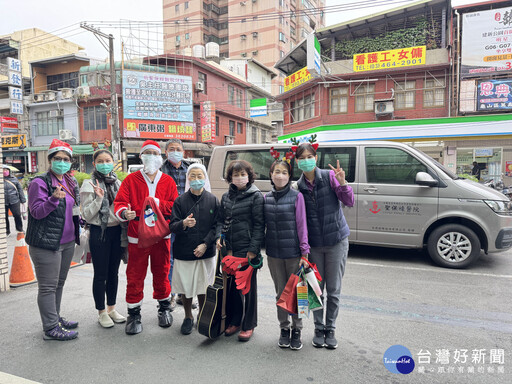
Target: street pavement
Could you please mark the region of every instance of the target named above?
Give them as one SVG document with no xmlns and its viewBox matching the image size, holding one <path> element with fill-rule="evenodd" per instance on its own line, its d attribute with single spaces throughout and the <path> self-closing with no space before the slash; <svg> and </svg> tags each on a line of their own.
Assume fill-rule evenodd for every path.
<svg viewBox="0 0 512 384">
<path fill-rule="evenodd" d="M 250 342 L 242 343 L 233 336 L 210 341 L 195 331 L 189 336 L 180 335 L 180 326 L 185 314 L 180 306 L 173 312 L 174 325 L 167 329 L 158 328 L 156 302 L 152 299 L 151 274 L 145 281 L 145 301 L 142 307 L 143 333 L 135 336 L 125 336 L 123 324 L 106 330 L 99 326 L 91 291 L 93 269 L 90 263 L 71 269 L 64 289 L 62 316 L 80 322 L 79 339 L 66 342 L 44 341 L 36 302 L 37 284 L 25 286 L 0 294 L 1 321 L 0 384 L 20 383 L 13 376 L 45 384 L 62 383 L 263 383 L 507 383 L 512 383 L 512 307 L 510 297 L 512 289 L 512 252 L 482 256 L 471 269 L 460 271 L 435 267 L 424 252 L 367 247 L 351 247 L 345 278 L 337 327 L 338 350 L 315 349 L 311 344 L 314 328 L 312 318 L 305 320 L 303 334 L 304 347 L 300 351 L 282 350 L 277 345 L 279 333 L 275 307 L 275 293 L 268 269 L 264 267 L 258 275 L 258 326 Z M 383 365 L 384 352 L 396 343 L 409 348 L 416 365 L 414 371 L 407 375 L 392 373 Z M 121 265 L 117 310 L 126 315 L 124 299 L 126 285 L 125 266 Z M 455 362 L 454 355 L 468 349 L 466 363 Z M 475 349 L 484 354 L 484 361 L 472 362 Z M 11 255 L 15 237 L 11 235 L 9 239 Z"/>
</svg>

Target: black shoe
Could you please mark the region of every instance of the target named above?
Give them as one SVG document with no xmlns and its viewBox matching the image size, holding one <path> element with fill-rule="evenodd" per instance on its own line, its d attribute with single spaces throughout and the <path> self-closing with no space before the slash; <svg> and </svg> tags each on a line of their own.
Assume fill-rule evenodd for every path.
<svg viewBox="0 0 512 384">
<path fill-rule="evenodd" d="M 315 330 L 315 335 L 312 342 L 313 346 L 317 348 L 321 348 L 325 346 L 325 334 L 324 330 L 316 329 Z"/>
<path fill-rule="evenodd" d="M 78 337 L 78 332 L 76 331 L 70 331 L 63 328 L 60 323 L 57 326 L 50 330 L 44 332 L 43 337 L 44 340 L 51 340 L 66 341 L 74 339 Z"/>
<path fill-rule="evenodd" d="M 279 339 L 278 346 L 281 348 L 286 348 L 290 347 L 290 329 L 282 328 L 281 331 L 281 335 Z"/>
<path fill-rule="evenodd" d="M 78 327 L 79 323 L 75 321 L 69 321 L 64 318 L 60 317 L 59 320 L 59 322 L 63 328 L 68 329 L 74 329 Z"/>
<path fill-rule="evenodd" d="M 143 329 L 141 321 L 140 309 L 141 310 L 140 306 L 137 307 L 133 308 L 128 308 L 128 316 L 125 328 L 125 333 L 129 335 L 133 335 L 141 333 Z"/>
<path fill-rule="evenodd" d="M 170 299 L 165 299 L 167 300 L 163 300 L 159 301 L 158 312 L 158 323 L 160 327 L 166 328 L 171 326 L 173 322 L 173 318 L 171 313 L 170 306 L 171 306 Z"/>
<path fill-rule="evenodd" d="M 192 333 L 193 326 L 194 324 L 193 319 L 187 318 L 185 318 L 182 324 L 181 329 L 181 333 L 184 335 L 188 335 Z"/>
<path fill-rule="evenodd" d="M 325 333 L 325 347 L 328 349 L 336 349 L 338 345 L 338 343 L 335 337 L 335 330 L 333 329 L 329 330 L 326 330 Z"/>
<path fill-rule="evenodd" d="M 292 333 L 290 345 L 290 349 L 295 350 L 300 350 L 303 346 L 301 339 L 301 330 L 297 329 L 293 329 L 291 335 Z"/>
</svg>

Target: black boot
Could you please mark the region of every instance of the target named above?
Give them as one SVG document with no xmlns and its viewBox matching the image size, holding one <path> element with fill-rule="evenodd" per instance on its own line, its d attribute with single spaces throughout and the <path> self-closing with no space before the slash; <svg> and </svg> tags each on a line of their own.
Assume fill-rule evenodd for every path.
<svg viewBox="0 0 512 384">
<path fill-rule="evenodd" d="M 129 335 L 133 335 L 136 334 L 141 333 L 143 329 L 141 321 L 140 309 L 141 310 L 140 306 L 138 306 L 134 308 L 128 308 L 128 316 L 125 328 L 125 333 Z"/>
<path fill-rule="evenodd" d="M 171 304 L 170 298 L 165 300 L 163 300 L 159 301 L 158 312 L 158 316 L 159 326 L 162 327 L 166 328 L 171 326 L 173 321 L 173 319 L 170 308 Z"/>
</svg>

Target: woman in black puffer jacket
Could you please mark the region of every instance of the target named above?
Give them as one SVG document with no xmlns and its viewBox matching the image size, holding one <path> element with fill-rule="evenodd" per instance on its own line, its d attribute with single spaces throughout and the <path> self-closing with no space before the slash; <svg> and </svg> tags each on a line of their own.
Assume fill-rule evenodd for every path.
<svg viewBox="0 0 512 384">
<path fill-rule="evenodd" d="M 264 235 L 264 199 L 258 188 L 253 184 L 255 176 L 252 166 L 247 161 L 239 160 L 232 162 L 228 167 L 226 174 L 226 181 L 230 183 L 228 191 L 222 197 L 217 228 L 217 245 L 219 249 L 224 245 L 227 253 L 237 257 L 248 258 L 252 266 L 261 266 L 261 256 L 260 251 Z M 257 291 L 256 270 L 251 277 L 251 287 L 249 292 L 243 296 L 236 288 L 235 279 L 231 279 L 231 285 L 228 290 L 229 294 L 227 301 L 227 321 L 229 325 L 225 331 L 226 336 L 232 335 L 240 330 L 239 341 L 246 341 L 250 339 L 257 324 Z"/>
</svg>

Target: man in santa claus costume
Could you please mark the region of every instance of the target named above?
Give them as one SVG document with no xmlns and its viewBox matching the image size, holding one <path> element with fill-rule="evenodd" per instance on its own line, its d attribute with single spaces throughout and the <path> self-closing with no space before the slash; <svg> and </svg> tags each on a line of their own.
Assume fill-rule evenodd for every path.
<svg viewBox="0 0 512 384">
<path fill-rule="evenodd" d="M 147 196 L 153 197 L 166 220 L 170 219 L 171 211 L 174 201 L 178 196 L 177 188 L 173 179 L 159 170 L 163 161 L 159 144 L 151 140 L 146 140 L 140 151 L 141 158 L 144 166 L 142 170 L 129 174 L 122 183 L 120 187 L 114 202 L 115 215 L 122 221 L 129 221 L 128 228 L 128 263 L 126 272 L 127 282 L 126 300 L 128 307 L 128 317 L 125 332 L 130 335 L 142 333 L 142 327 L 140 311 L 143 298 L 144 282 L 146 275 L 149 259 L 151 259 L 151 271 L 153 275 L 153 298 L 159 301 L 158 310 L 158 321 L 160 327 L 171 327 L 173 319 L 170 310 L 170 303 L 171 289 L 168 278 L 170 266 L 169 254 L 170 250 L 170 240 L 167 236 L 149 248 L 138 248 L 138 235 L 139 221 L 144 220 L 143 203 Z"/>
</svg>

